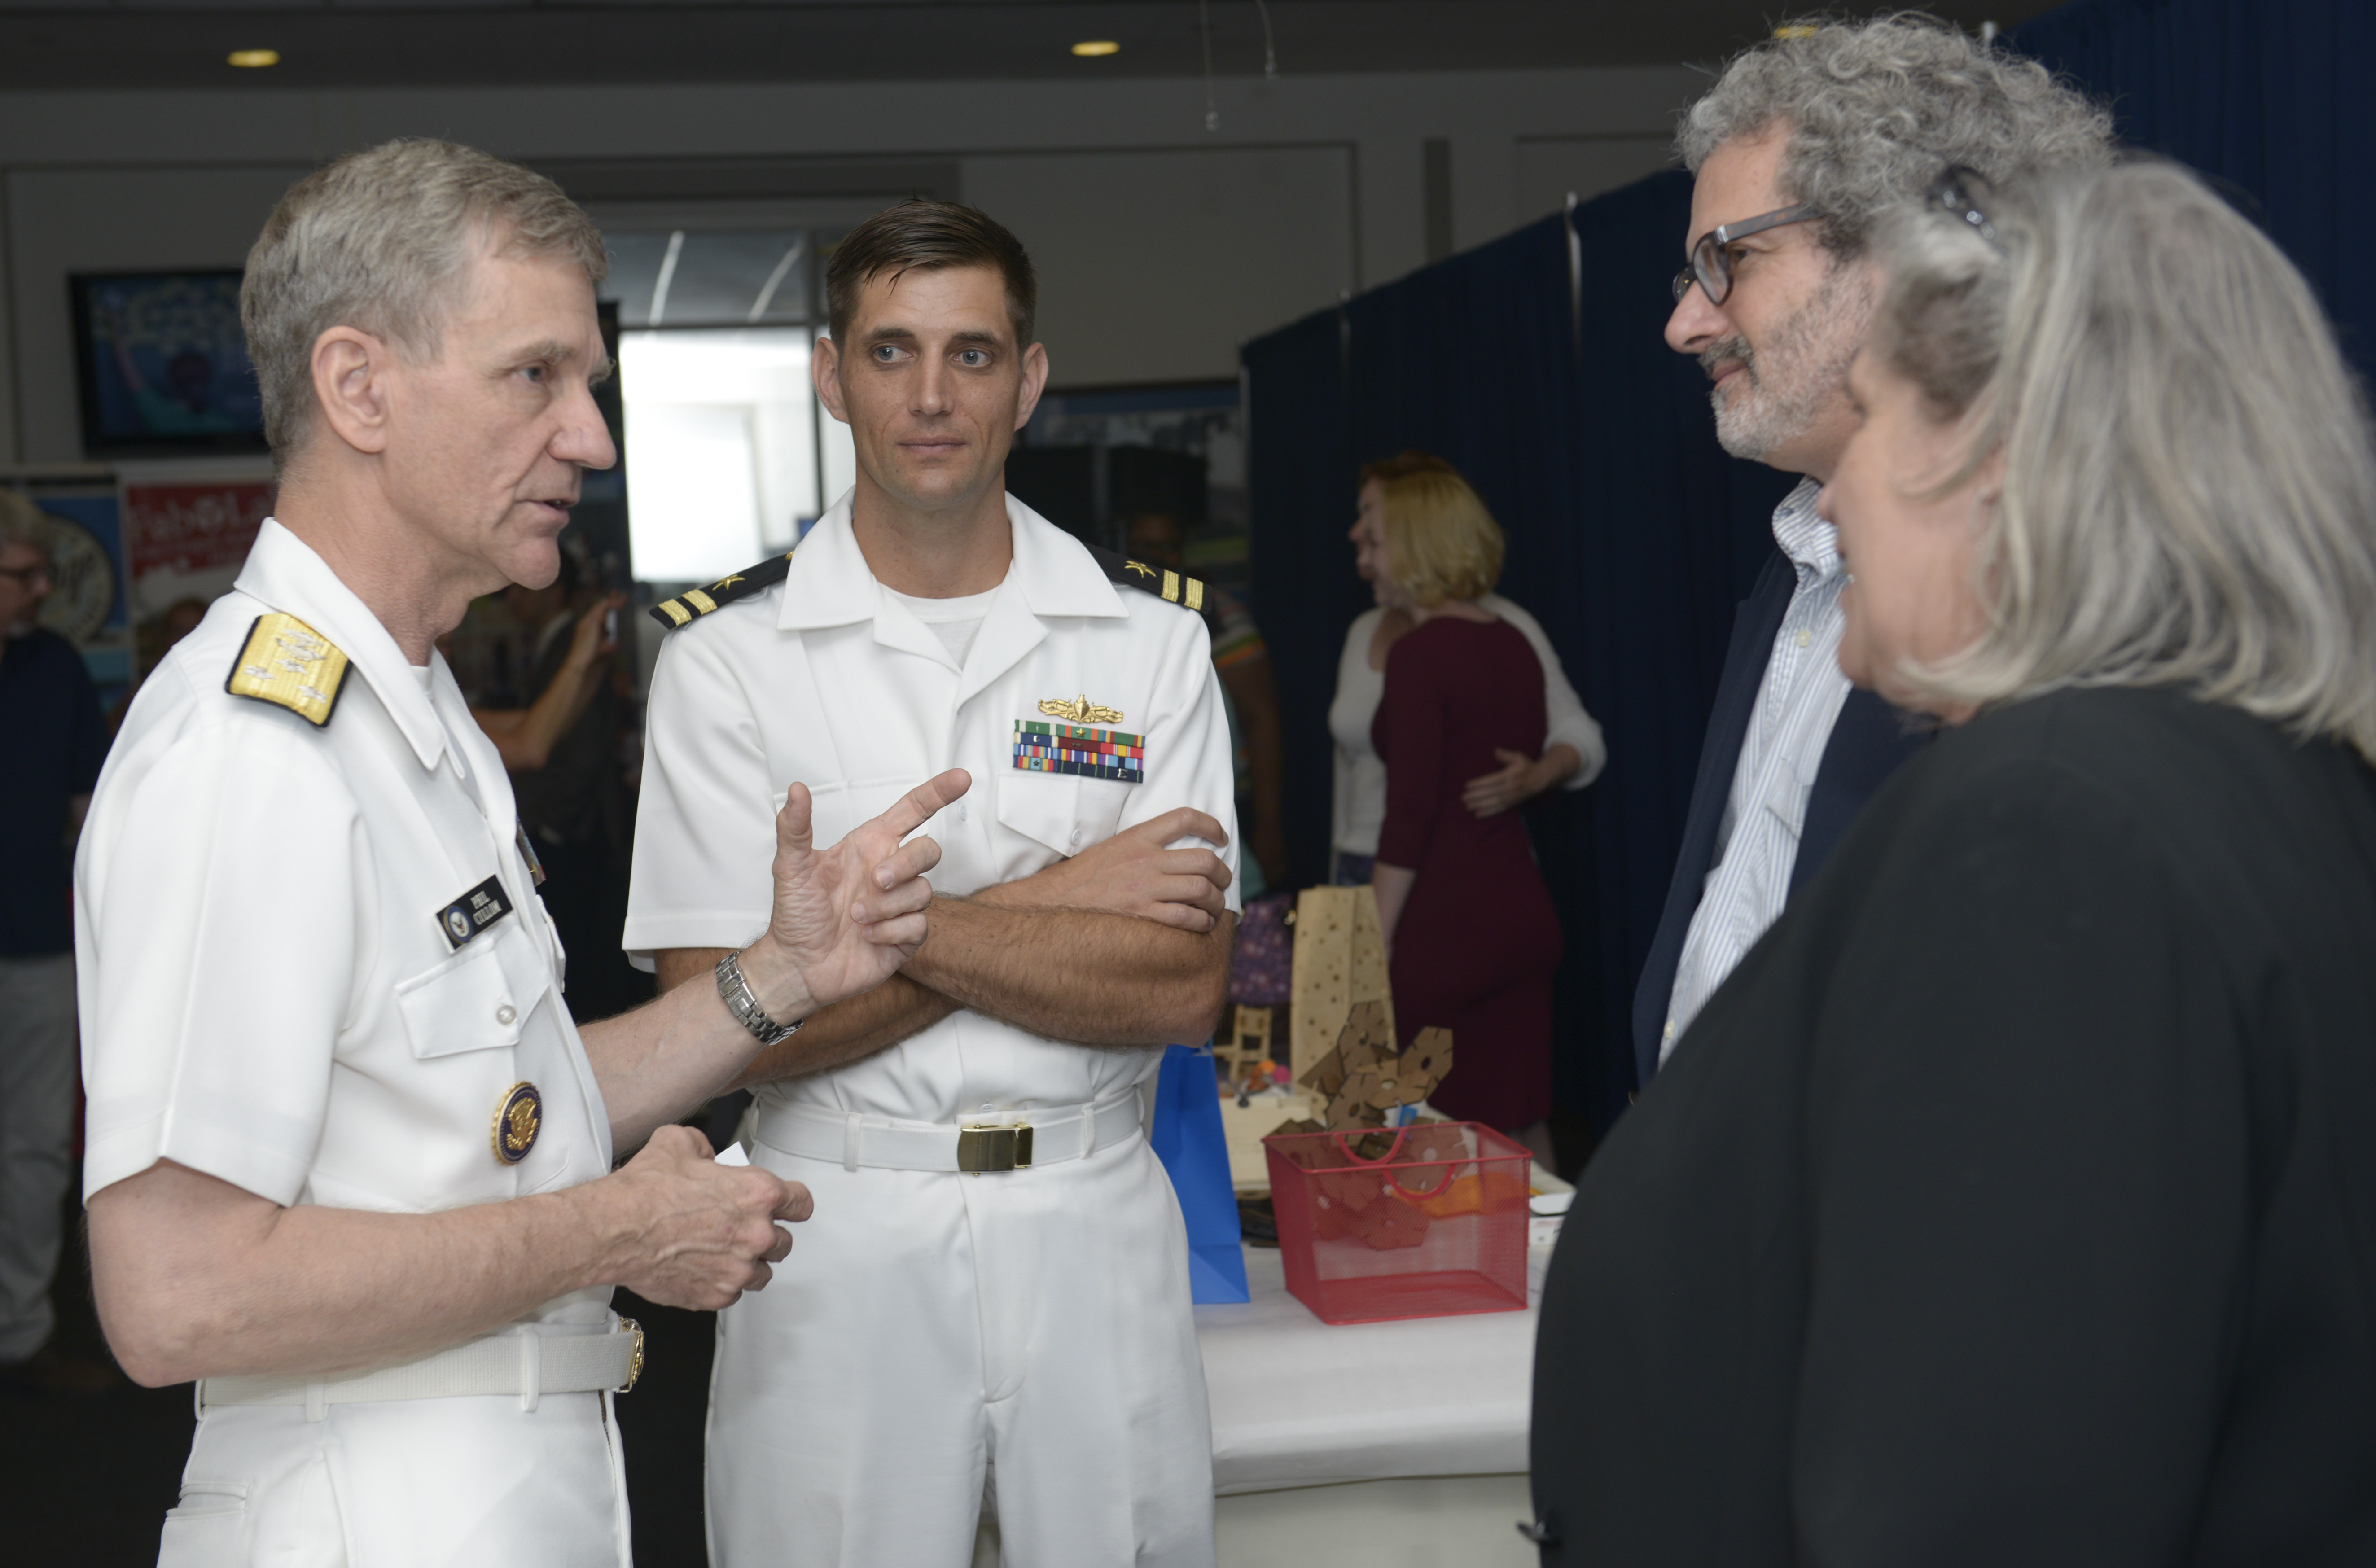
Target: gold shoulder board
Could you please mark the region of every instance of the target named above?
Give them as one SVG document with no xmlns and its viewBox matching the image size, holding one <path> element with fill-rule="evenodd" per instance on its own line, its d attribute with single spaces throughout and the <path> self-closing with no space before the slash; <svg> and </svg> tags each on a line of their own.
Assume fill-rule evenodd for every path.
<svg viewBox="0 0 2376 1568">
<path fill-rule="evenodd" d="M 327 725 L 349 669 L 348 657 L 308 625 L 291 615 L 276 612 L 259 616 L 224 685 L 228 694 L 285 707 L 319 729 Z"/>
<path fill-rule="evenodd" d="M 666 629 L 676 630 L 725 605 L 780 582 L 786 576 L 794 551 L 790 551 L 703 587 L 692 588 L 651 606 L 647 613 Z"/>
<path fill-rule="evenodd" d="M 1111 581 L 1141 589 L 1168 601 L 1199 612 L 1204 609 L 1206 588 L 1202 580 L 1127 558 L 1111 551 L 1089 544 L 1090 552 Z"/>
</svg>

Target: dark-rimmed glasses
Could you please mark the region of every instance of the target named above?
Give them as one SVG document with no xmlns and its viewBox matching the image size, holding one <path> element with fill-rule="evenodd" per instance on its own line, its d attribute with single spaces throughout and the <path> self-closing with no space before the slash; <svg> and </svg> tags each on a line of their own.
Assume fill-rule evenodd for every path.
<svg viewBox="0 0 2376 1568">
<path fill-rule="evenodd" d="M 1998 242 L 1996 232 L 1985 211 L 1982 204 L 1994 194 L 1988 178 L 1964 165 L 1950 165 L 1927 187 L 1924 201 L 1969 225 L 1992 245 Z"/>
<path fill-rule="evenodd" d="M 0 567 L 0 576 L 6 576 L 14 579 L 21 586 L 29 584 L 34 577 L 53 578 L 53 568 L 46 563 L 38 563 L 32 565 L 18 567 Z"/>
<path fill-rule="evenodd" d="M 1772 229 L 1807 221 L 1824 216 L 1811 204 L 1799 204 L 1712 229 L 1695 243 L 1690 254 L 1690 265 L 1677 273 L 1671 284 L 1673 300 L 1679 304 L 1696 280 L 1711 304 L 1722 305 L 1730 291 L 1732 261 L 1728 248 L 1737 240 Z"/>
</svg>

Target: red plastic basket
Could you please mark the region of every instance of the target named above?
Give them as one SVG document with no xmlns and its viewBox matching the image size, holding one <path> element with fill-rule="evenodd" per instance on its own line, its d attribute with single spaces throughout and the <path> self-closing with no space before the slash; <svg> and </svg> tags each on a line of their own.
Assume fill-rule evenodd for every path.
<svg viewBox="0 0 2376 1568">
<path fill-rule="evenodd" d="M 1530 1156 L 1526 1148 L 1486 1126 L 1471 1123 L 1420 1123 L 1395 1133 L 1279 1134 L 1264 1139 L 1286 1278 L 1289 1290 L 1325 1323 L 1342 1324 L 1516 1310 L 1526 1307 Z"/>
</svg>

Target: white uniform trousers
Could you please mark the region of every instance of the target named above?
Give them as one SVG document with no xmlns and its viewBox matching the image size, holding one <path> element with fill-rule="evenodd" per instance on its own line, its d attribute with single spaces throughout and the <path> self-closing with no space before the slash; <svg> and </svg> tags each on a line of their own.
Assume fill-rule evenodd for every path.
<svg viewBox="0 0 2376 1568">
<path fill-rule="evenodd" d="M 766 1145 L 764 1113 L 753 1161 L 812 1189 L 816 1209 L 768 1287 L 720 1313 L 707 1447 L 708 1515 L 712 1568 L 960 1568 L 969 1561 L 988 1468 L 1007 1568 L 1213 1568 L 1210 1428 L 1201 1360 L 1194 1331 L 1183 1221 L 1167 1176 L 1142 1135 L 1061 1165 L 977 1175 L 860 1168 L 791 1155 Z"/>
<path fill-rule="evenodd" d="M 631 1550 L 621 1452 L 606 1393 L 542 1394 L 529 1411 L 519 1396 L 486 1396 L 328 1405 L 315 1421 L 298 1406 L 215 1406 L 200 1417 L 177 1506 L 165 1518 L 159 1568 L 629 1568 Z"/>
</svg>

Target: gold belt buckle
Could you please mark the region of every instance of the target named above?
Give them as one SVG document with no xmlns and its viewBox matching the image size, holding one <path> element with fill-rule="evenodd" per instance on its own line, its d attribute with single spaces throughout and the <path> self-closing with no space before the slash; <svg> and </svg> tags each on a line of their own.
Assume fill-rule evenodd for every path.
<svg viewBox="0 0 2376 1568">
<path fill-rule="evenodd" d="M 630 1361 L 624 1384 L 612 1391 L 617 1394 L 631 1392 L 637 1381 L 644 1367 L 646 1344 L 645 1333 L 636 1320 L 622 1316 L 619 1320 L 619 1331 L 633 1334 L 634 1341 Z"/>
<path fill-rule="evenodd" d="M 1002 1125 L 961 1125 L 957 1151 L 957 1170 L 966 1173 L 999 1172 L 1029 1168 L 1032 1162 L 1033 1129 L 1027 1123 Z"/>
</svg>

